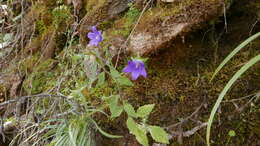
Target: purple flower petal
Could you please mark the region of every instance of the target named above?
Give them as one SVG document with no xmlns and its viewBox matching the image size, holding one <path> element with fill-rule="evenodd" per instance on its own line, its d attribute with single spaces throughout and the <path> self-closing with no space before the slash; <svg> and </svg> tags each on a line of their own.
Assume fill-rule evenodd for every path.
<svg viewBox="0 0 260 146">
<path fill-rule="evenodd" d="M 135 69 L 135 65 L 134 62 L 130 61 L 128 61 L 128 65 L 123 69 L 123 72 L 127 73 L 131 72 Z"/>
<path fill-rule="evenodd" d="M 140 76 L 140 72 L 137 70 L 136 70 L 132 72 L 132 79 L 135 80 Z"/>
<path fill-rule="evenodd" d="M 123 72 L 128 73 L 132 71 L 132 69 L 128 66 L 126 66 L 123 70 Z"/>
<path fill-rule="evenodd" d="M 90 40 L 89 44 L 87 45 L 92 46 L 95 45 L 93 46 L 98 46 L 98 45 L 103 39 L 101 31 L 98 31 L 96 27 L 97 26 L 93 26 L 92 28 L 92 32 L 89 32 L 88 35 L 87 35 Z"/>
<path fill-rule="evenodd" d="M 95 39 L 96 35 L 95 33 L 89 32 L 88 34 L 88 38 L 91 39 Z"/>
<path fill-rule="evenodd" d="M 102 36 L 102 32 L 100 31 L 98 31 L 97 34 L 101 36 Z"/>
<path fill-rule="evenodd" d="M 98 42 L 95 40 L 91 40 L 89 43 L 90 46 L 94 46 L 92 45 L 97 46 L 98 46 Z"/>
<path fill-rule="evenodd" d="M 98 35 L 97 35 L 95 39 L 99 42 L 101 42 L 103 40 L 102 36 Z"/>
<path fill-rule="evenodd" d="M 144 67 L 141 69 L 140 75 L 141 74 L 145 79 L 147 77 L 147 73 Z"/>
<path fill-rule="evenodd" d="M 92 26 L 92 32 L 97 33 L 98 32 L 96 26 Z"/>
</svg>

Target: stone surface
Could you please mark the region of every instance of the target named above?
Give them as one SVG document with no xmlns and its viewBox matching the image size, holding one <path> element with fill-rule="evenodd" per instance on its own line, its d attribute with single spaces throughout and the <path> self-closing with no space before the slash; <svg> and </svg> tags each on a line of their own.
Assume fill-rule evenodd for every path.
<svg viewBox="0 0 260 146">
<path fill-rule="evenodd" d="M 135 55 L 148 55 L 157 51 L 164 47 L 166 44 L 175 39 L 179 36 L 183 36 L 189 32 L 197 29 L 205 25 L 209 21 L 220 16 L 223 13 L 224 3 L 222 0 L 217 0 L 209 2 L 207 1 L 198 0 L 188 4 L 186 3 L 187 6 L 180 5 L 172 6 L 171 8 L 161 9 L 155 8 L 151 10 L 146 12 L 137 27 L 134 34 L 131 36 L 127 50 L 128 51 Z"/>
</svg>

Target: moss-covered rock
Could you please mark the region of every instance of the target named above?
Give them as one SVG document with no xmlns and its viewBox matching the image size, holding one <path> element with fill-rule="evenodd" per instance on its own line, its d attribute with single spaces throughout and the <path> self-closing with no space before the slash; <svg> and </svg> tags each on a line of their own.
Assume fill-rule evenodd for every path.
<svg viewBox="0 0 260 146">
<path fill-rule="evenodd" d="M 192 31 L 206 24 L 206 22 L 220 16 L 223 12 L 223 8 L 224 0 L 211 0 L 207 1 L 201 0 L 190 0 L 188 1 L 179 1 L 178 5 L 174 4 L 169 4 L 153 8 L 145 13 L 139 24 L 136 29 L 134 35 L 132 35 L 130 39 L 130 43 L 127 49 L 129 51 L 136 55 L 146 55 L 156 51 L 161 48 L 165 46 L 168 42 L 174 40 L 178 36 L 183 35 L 190 31 Z"/>
</svg>

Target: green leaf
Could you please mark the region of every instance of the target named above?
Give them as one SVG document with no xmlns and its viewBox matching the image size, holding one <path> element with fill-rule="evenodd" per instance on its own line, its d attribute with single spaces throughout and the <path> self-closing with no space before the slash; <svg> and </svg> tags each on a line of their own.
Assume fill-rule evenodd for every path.
<svg viewBox="0 0 260 146">
<path fill-rule="evenodd" d="M 148 126 L 149 130 L 150 133 L 153 139 L 157 142 L 168 144 L 169 144 L 169 140 L 168 135 L 163 128 L 156 126 Z"/>
<path fill-rule="evenodd" d="M 128 103 L 124 103 L 124 109 L 128 115 L 129 116 L 136 118 L 137 116 L 137 115 L 132 105 Z"/>
<path fill-rule="evenodd" d="M 121 76 L 119 72 L 115 69 L 112 67 L 110 67 L 110 71 L 112 78 L 117 78 Z"/>
<path fill-rule="evenodd" d="M 133 86 L 133 84 L 128 78 L 121 75 L 117 70 L 112 67 L 110 67 L 110 72 L 113 79 L 114 81 L 115 79 L 115 82 L 121 86 Z"/>
<path fill-rule="evenodd" d="M 113 107 L 110 107 L 111 113 L 111 118 L 115 118 L 120 116 L 123 110 L 123 106 L 117 106 Z"/>
<path fill-rule="evenodd" d="M 136 123 L 135 122 L 131 117 L 128 117 L 127 122 L 127 126 L 130 132 L 130 133 L 134 134 L 138 142 L 144 146 L 148 146 L 149 145 L 148 140 L 145 129 L 144 128 L 140 128 L 142 127 Z"/>
<path fill-rule="evenodd" d="M 78 60 L 82 59 L 82 56 L 79 54 L 75 54 L 77 55 L 74 55 L 71 57 L 72 61 L 76 63 Z"/>
<path fill-rule="evenodd" d="M 238 78 L 253 65 L 259 61 L 260 61 L 260 54 L 256 56 L 249 61 L 238 70 L 229 81 L 224 88 L 218 97 L 218 98 L 212 110 L 211 111 L 211 112 L 208 122 L 207 130 L 206 135 L 207 145 L 209 146 L 210 144 L 210 133 L 213 120 L 217 110 L 220 104 L 227 92 Z"/>
<path fill-rule="evenodd" d="M 123 106 L 111 106 L 110 109 L 111 114 L 111 118 L 115 118 L 120 116 L 123 110 Z"/>
<path fill-rule="evenodd" d="M 119 106 L 118 103 L 119 96 L 118 95 L 114 95 L 110 97 L 109 102 L 109 106 L 111 114 L 111 118 L 115 118 L 121 115 L 121 114 L 123 110 L 123 106 Z"/>
<path fill-rule="evenodd" d="M 133 119 L 134 118 L 128 117 L 126 124 L 127 124 L 127 128 L 129 129 L 130 133 L 135 134 L 133 133 L 137 133 L 138 126 Z"/>
<path fill-rule="evenodd" d="M 149 104 L 142 106 L 138 108 L 137 113 L 138 117 L 144 118 L 145 117 L 149 116 L 149 115 L 153 109 L 154 108 L 154 104 Z"/>
<path fill-rule="evenodd" d="M 214 73 L 211 79 L 211 81 L 213 80 L 216 75 L 227 62 L 237 53 L 248 44 L 255 39 L 260 36 L 260 32 L 259 32 L 254 35 L 250 37 L 243 42 L 232 51 L 221 63 L 217 68 Z"/>
<path fill-rule="evenodd" d="M 117 79 L 117 83 L 122 86 L 133 86 L 134 84 L 126 77 L 122 76 L 118 78 Z"/>
<path fill-rule="evenodd" d="M 229 136 L 232 137 L 236 136 L 236 134 L 234 130 L 230 130 L 228 133 Z"/>
</svg>

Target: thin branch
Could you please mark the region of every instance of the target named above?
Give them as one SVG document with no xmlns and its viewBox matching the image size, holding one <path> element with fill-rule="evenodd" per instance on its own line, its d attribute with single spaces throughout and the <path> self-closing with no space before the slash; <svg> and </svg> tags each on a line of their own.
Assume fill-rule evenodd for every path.
<svg viewBox="0 0 260 146">
<path fill-rule="evenodd" d="M 0 107 L 13 103 L 24 100 L 30 98 L 36 97 L 38 98 L 53 97 L 58 97 L 65 98 L 65 99 L 69 100 L 66 96 L 60 95 L 55 95 L 43 93 L 44 94 L 30 95 L 26 96 L 18 97 L 14 99 L 10 100 L 0 103 Z"/>
<path fill-rule="evenodd" d="M 171 132 L 170 138 L 172 138 L 178 136 L 189 137 L 195 133 L 202 128 L 206 127 L 207 126 L 207 122 L 205 122 L 195 127 L 190 130 L 184 132 L 172 131 Z"/>
<path fill-rule="evenodd" d="M 166 127 L 167 130 L 168 128 L 168 130 L 182 124 L 186 122 L 196 114 L 198 113 L 202 106 L 203 106 L 204 102 L 193 112 L 193 113 L 184 119 L 179 122 Z"/>
</svg>

